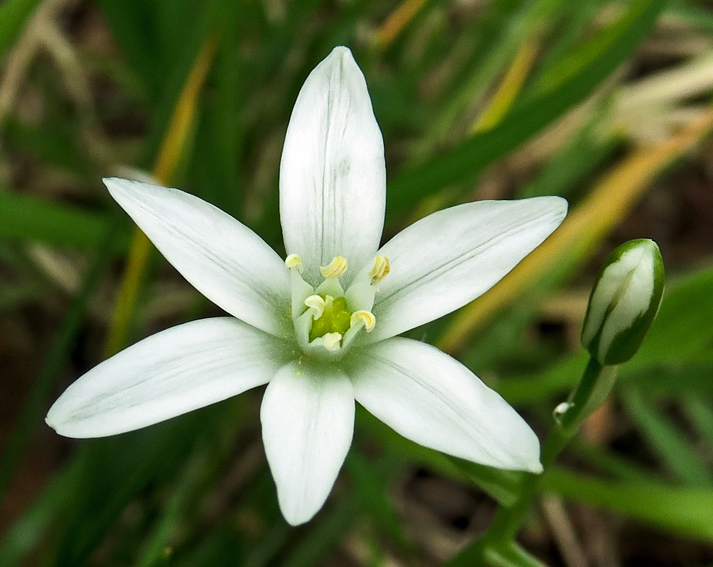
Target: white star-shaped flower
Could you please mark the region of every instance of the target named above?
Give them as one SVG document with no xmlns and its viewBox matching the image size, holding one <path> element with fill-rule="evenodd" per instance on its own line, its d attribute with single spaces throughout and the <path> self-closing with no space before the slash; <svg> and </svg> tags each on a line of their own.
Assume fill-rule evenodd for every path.
<svg viewBox="0 0 713 567">
<path fill-rule="evenodd" d="M 149 337 L 106 360 L 73 383 L 50 409 L 46 422 L 62 435 L 79 438 L 101 437 L 138 429 L 225 399 L 267 383 L 261 410 L 264 446 L 284 516 L 293 526 L 309 521 L 325 502 L 351 445 L 356 401 L 400 434 L 420 444 L 471 461 L 505 469 L 540 472 L 538 438 L 517 413 L 462 364 L 430 345 L 395 336 L 451 312 L 483 294 L 556 229 L 566 215 L 566 201 L 557 197 L 468 203 L 439 211 L 411 225 L 379 249 L 385 211 L 385 166 L 383 144 L 363 76 L 347 47 L 338 47 L 311 72 L 298 96 L 287 131 L 280 169 L 280 212 L 287 257 L 284 261 L 249 228 L 205 201 L 179 190 L 114 178 L 104 180 L 110 192 L 168 260 L 193 286 L 233 317 L 210 318 L 179 325 Z"/>
</svg>

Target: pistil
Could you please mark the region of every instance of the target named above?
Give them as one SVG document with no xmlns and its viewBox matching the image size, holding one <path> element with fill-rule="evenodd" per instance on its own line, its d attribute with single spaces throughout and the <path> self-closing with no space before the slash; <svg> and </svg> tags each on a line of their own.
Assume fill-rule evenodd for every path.
<svg viewBox="0 0 713 567">
<path fill-rule="evenodd" d="M 358 282 L 353 282 L 345 292 L 339 280 L 348 268 L 347 260 L 341 256 L 335 256 L 328 265 L 319 267 L 324 280 L 316 289 L 306 282 L 302 276 L 304 269 L 301 257 L 296 254 L 290 254 L 285 261 L 286 267 L 290 269 L 292 282 L 292 316 L 298 341 L 305 353 L 311 356 L 330 359 L 341 357 L 351 345 L 360 331 L 372 332 L 376 325 L 376 318 L 371 311 L 378 288 L 377 284 L 390 272 L 390 264 L 388 258 L 381 256 L 376 257 L 367 278 L 359 278 Z"/>
</svg>

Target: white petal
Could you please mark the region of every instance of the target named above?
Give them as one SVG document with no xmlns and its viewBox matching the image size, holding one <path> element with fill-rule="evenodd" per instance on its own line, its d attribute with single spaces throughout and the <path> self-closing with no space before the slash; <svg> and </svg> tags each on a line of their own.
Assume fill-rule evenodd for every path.
<svg viewBox="0 0 713 567">
<path fill-rule="evenodd" d="M 224 212 L 199 198 L 179 190 L 116 178 L 103 180 L 111 194 L 167 259 L 193 286 L 214 303 L 232 315 L 262 330 L 282 337 L 290 327 L 290 290 L 288 272 L 279 256 L 252 231 Z"/>
<path fill-rule="evenodd" d="M 430 345 L 403 338 L 395 338 L 354 351 L 349 361 L 349 374 L 353 384 L 356 400 L 370 412 L 403 436 L 424 446 L 467 460 L 504 469 L 541 472 L 538 438 L 520 416 L 499 395 L 484 384 L 462 364 Z"/>
<path fill-rule="evenodd" d="M 309 74 L 298 96 L 287 130 L 280 170 L 280 211 L 285 245 L 288 253 L 300 254 L 304 262 L 306 280 L 315 286 L 320 282 L 319 267 L 328 265 L 335 256 L 344 256 L 351 267 L 342 279 L 347 283 L 353 278 L 353 274 L 371 257 L 379 246 L 383 225 L 385 205 L 385 168 L 383 140 L 373 112 L 364 76 L 347 48 L 338 47 Z"/>
<path fill-rule="evenodd" d="M 101 437 L 135 430 L 223 400 L 268 382 L 276 370 L 290 358 L 291 352 L 281 341 L 233 318 L 224 317 L 200 320 L 180 325 L 151 336 L 106 360 L 75 381 L 52 406 L 46 418 L 47 423 L 61 435 L 78 438 Z"/>
<path fill-rule="evenodd" d="M 349 449 L 353 435 L 355 403 L 351 384 L 345 374 L 333 367 L 301 363 L 290 363 L 279 370 L 266 389 L 261 410 L 261 417 L 266 455 L 276 484 L 280 507 L 285 518 L 291 525 L 299 525 L 311 519 L 323 505 L 330 492 Z"/>
<path fill-rule="evenodd" d="M 434 213 L 410 226 L 397 235 L 379 250 L 378 255 L 388 257 L 391 267 L 389 274 L 380 282 L 373 310 L 377 323 L 373 332 L 364 338 L 364 342 L 373 342 L 396 335 L 452 312 L 486 292 L 560 225 L 566 214 L 567 202 L 560 197 L 539 197 L 530 199 L 510 201 L 482 201 L 457 206 Z M 368 268 L 364 268 L 358 279 L 367 277 Z"/>
</svg>

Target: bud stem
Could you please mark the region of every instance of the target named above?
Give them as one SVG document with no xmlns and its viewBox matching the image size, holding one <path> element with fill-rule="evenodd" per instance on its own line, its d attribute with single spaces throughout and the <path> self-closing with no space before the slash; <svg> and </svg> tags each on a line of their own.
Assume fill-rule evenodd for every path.
<svg viewBox="0 0 713 567">
<path fill-rule="evenodd" d="M 574 435 L 588 415 L 598 408 L 604 401 L 610 392 L 617 376 L 617 366 L 605 366 L 601 364 L 591 356 L 576 390 L 572 394 L 567 403 L 567 409 L 557 417 L 556 421 L 559 429 L 566 435 L 570 437 Z M 543 460 L 545 455 L 543 451 Z"/>
<path fill-rule="evenodd" d="M 543 443 L 541 461 L 545 469 L 553 463 L 575 434 L 588 415 L 602 404 L 611 390 L 617 373 L 617 366 L 603 366 L 592 356 L 584 371 L 578 386 L 567 403 L 567 408 L 559 417 L 554 428 Z M 540 475 L 527 473 L 520 484 L 518 499 L 510 506 L 501 506 L 486 533 L 481 537 L 477 552 L 486 556 L 505 550 L 511 545 L 521 527 L 535 496 Z M 448 565 L 460 565 L 467 557 L 467 551 L 457 557 Z"/>
</svg>

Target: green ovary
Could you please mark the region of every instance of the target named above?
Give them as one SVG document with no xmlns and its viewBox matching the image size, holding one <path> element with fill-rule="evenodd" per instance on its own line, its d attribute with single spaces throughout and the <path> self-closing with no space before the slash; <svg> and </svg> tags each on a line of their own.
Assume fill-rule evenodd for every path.
<svg viewBox="0 0 713 567">
<path fill-rule="evenodd" d="M 340 297 L 333 299 L 329 296 L 320 295 L 325 301 L 325 307 L 322 316 L 318 319 L 313 321 L 309 336 L 310 342 L 329 333 L 339 333 L 343 336 L 350 327 L 352 313 L 347 309 L 347 302 L 344 297 Z"/>
</svg>

